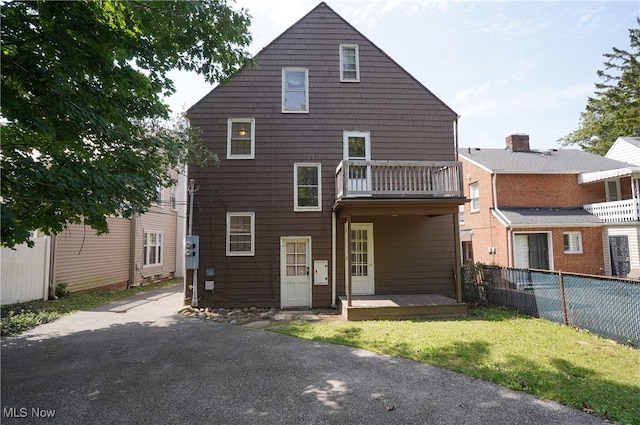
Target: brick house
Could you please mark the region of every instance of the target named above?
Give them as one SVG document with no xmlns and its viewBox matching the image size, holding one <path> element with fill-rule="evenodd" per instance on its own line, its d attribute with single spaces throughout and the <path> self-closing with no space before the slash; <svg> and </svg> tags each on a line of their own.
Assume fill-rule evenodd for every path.
<svg viewBox="0 0 640 425">
<path fill-rule="evenodd" d="M 199 266 L 188 273 L 185 299 L 198 306 L 236 307 L 247 306 L 288 308 L 336 306 L 342 299 L 349 307 L 356 297 L 390 297 L 396 295 L 440 295 L 461 306 L 458 208 L 464 201 L 461 184 L 461 164 L 457 161 L 456 142 L 457 114 L 326 4 L 321 3 L 268 45 L 254 58 L 255 66 L 244 66 L 224 84 L 219 85 L 186 112 L 192 126 L 202 128 L 204 144 L 210 151 L 222 153 L 219 167 L 189 167 L 189 176 L 196 184 L 193 212 L 193 234 L 199 236 Z"/>
<path fill-rule="evenodd" d="M 618 247 L 620 241 L 610 238 L 616 228 L 638 228 L 638 213 L 619 218 L 615 211 L 630 203 L 637 206 L 639 168 L 627 163 L 573 149 L 534 150 L 530 148 L 528 135 L 517 134 L 506 137 L 506 149 L 485 149 L 473 148 L 459 149 L 459 156 L 463 166 L 464 192 L 471 200 L 461 211 L 461 227 L 464 263 L 478 262 L 521 268 L 545 269 L 598 275 L 602 274 L 624 276 L 629 272 L 631 265 L 628 258 L 629 251 Z"/>
</svg>

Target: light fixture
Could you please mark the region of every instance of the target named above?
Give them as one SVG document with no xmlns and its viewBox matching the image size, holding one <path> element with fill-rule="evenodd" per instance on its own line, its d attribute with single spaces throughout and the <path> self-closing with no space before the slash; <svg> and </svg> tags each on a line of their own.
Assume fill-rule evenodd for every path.
<svg viewBox="0 0 640 425">
<path fill-rule="evenodd" d="M 245 127 L 241 127 L 238 133 L 239 135 L 239 136 L 243 137 L 246 136 L 247 133 L 245 129 L 243 128 Z"/>
</svg>

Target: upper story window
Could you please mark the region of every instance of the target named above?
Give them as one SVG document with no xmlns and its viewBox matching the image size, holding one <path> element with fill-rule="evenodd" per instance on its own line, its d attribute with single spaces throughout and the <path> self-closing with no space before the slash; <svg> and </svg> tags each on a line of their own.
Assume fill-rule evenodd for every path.
<svg viewBox="0 0 640 425">
<path fill-rule="evenodd" d="M 478 182 L 476 182 L 469 185 L 469 195 L 471 200 L 470 207 L 470 211 L 472 212 L 476 212 L 480 211 L 480 210 L 479 187 Z"/>
<path fill-rule="evenodd" d="M 227 159 L 254 159 L 255 137 L 255 119 L 251 118 L 232 118 L 228 120 L 227 145 Z"/>
<path fill-rule="evenodd" d="M 318 163 L 299 163 L 294 165 L 294 211 L 321 211 L 322 207 L 321 190 L 321 165 Z"/>
<path fill-rule="evenodd" d="M 308 70 L 304 68 L 284 68 L 282 71 L 282 113 L 309 113 Z"/>
<path fill-rule="evenodd" d="M 348 45 L 344 44 L 340 46 L 340 82 L 359 82 L 359 62 L 358 45 Z"/>
<path fill-rule="evenodd" d="M 227 213 L 226 250 L 227 256 L 254 256 L 255 227 L 255 216 L 253 212 L 233 212 Z"/>
<path fill-rule="evenodd" d="M 607 202 L 613 202 L 621 200 L 619 179 L 615 179 L 613 180 L 606 180 L 605 185 L 606 183 L 606 196 Z"/>
<path fill-rule="evenodd" d="M 564 244 L 564 253 L 571 254 L 578 254 L 583 252 L 581 231 L 574 231 L 570 232 L 563 232 Z"/>
<path fill-rule="evenodd" d="M 155 199 L 152 200 L 151 204 L 154 205 L 162 207 L 163 199 L 163 188 L 160 186 L 156 186 L 155 191 Z"/>
</svg>

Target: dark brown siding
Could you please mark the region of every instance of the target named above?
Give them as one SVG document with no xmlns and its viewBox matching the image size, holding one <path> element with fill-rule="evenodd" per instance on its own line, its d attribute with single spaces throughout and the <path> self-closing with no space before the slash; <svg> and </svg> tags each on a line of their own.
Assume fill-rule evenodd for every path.
<svg viewBox="0 0 640 425">
<path fill-rule="evenodd" d="M 201 305 L 237 306 L 246 305 L 280 306 L 280 236 L 312 236 L 312 260 L 331 260 L 331 210 L 335 197 L 335 168 L 342 159 L 343 131 L 370 131 L 372 160 L 454 161 L 453 124 L 457 115 L 374 45 L 322 3 L 258 54 L 255 68 L 245 67 L 226 83 L 217 87 L 188 111 L 191 125 L 202 129 L 204 141 L 208 149 L 219 154 L 222 160 L 220 166 L 204 168 L 191 167 L 189 172 L 199 189 L 195 197 L 193 233 L 200 236 L 200 277 L 208 266 L 216 268 L 215 295 L 200 289 Z M 321 212 L 294 212 L 293 171 L 295 162 L 321 162 L 323 207 Z M 225 250 L 226 212 L 255 212 L 256 236 L 255 257 L 227 257 Z M 282 114 L 281 109 L 281 75 L 283 67 L 300 67 L 309 69 L 309 114 Z M 227 118 L 255 118 L 255 160 L 226 160 Z M 359 44 L 360 83 L 341 83 L 339 72 L 339 44 Z M 331 285 L 313 287 L 313 306 L 331 305 Z"/>
<path fill-rule="evenodd" d="M 422 293 L 438 293 L 453 297 L 455 293 L 455 283 L 453 275 L 455 264 L 454 240 L 451 236 L 453 229 L 452 215 L 431 217 L 408 216 L 386 217 L 359 217 L 353 222 L 373 223 L 374 241 L 375 294 Z M 337 257 L 338 295 L 344 295 L 344 255 Z M 344 235 L 341 223 L 337 237 L 339 247 L 344 247 Z"/>
</svg>

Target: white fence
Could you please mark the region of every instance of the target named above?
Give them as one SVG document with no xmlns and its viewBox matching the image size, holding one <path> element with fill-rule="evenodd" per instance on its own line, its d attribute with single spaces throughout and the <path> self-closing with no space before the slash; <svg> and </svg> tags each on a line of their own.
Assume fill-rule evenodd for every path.
<svg viewBox="0 0 640 425">
<path fill-rule="evenodd" d="M 640 218 L 640 200 L 636 199 L 625 200 L 583 205 L 583 208 L 590 213 L 607 222 L 623 222 L 638 221 Z"/>
<path fill-rule="evenodd" d="M 49 236 L 40 238 L 33 238 L 35 245 L 31 249 L 25 244 L 18 246 L 13 250 L 6 248 L 1 248 L 0 252 L 1 258 L 0 283 L 0 303 L 4 305 L 41 299 L 45 301 L 48 297 L 48 282 L 50 258 L 50 250 L 51 240 Z"/>
</svg>

